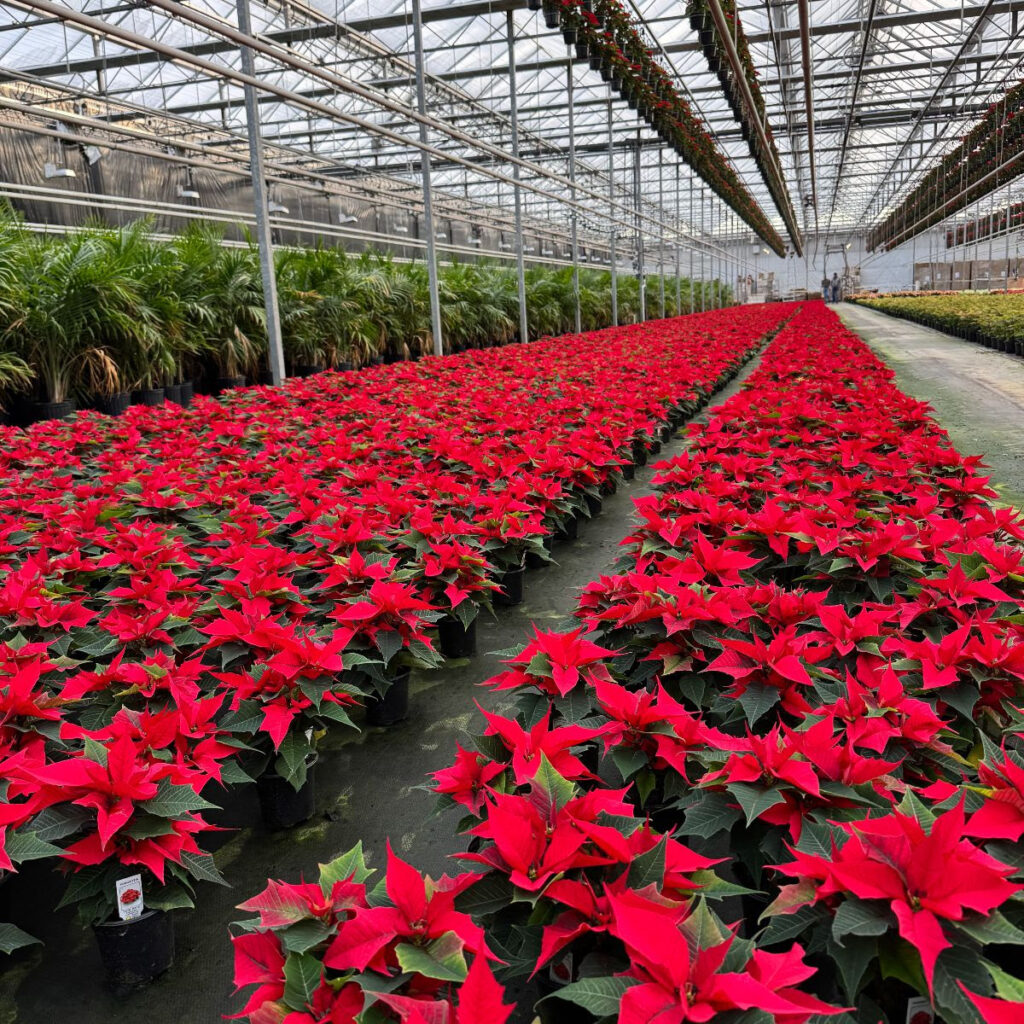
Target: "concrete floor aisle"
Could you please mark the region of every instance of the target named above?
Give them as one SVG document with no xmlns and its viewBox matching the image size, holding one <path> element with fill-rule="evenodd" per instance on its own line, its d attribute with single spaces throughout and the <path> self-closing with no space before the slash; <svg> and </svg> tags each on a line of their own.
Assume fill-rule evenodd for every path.
<svg viewBox="0 0 1024 1024">
<path fill-rule="evenodd" d="M 605 501 L 602 514 L 588 523 L 579 541 L 554 547 L 556 564 L 526 573 L 526 603 L 516 608 L 499 610 L 497 618 L 482 616 L 478 626 L 478 655 L 433 672 L 413 673 L 410 718 L 392 730 L 336 731 L 318 767 L 318 812 L 308 825 L 269 835 L 262 827 L 253 786 L 243 790 L 244 806 L 238 809 L 240 829 L 217 853 L 217 861 L 233 888 L 200 885 L 197 911 L 176 914 L 176 965 L 168 975 L 129 997 L 117 998 L 104 988 L 93 937 L 78 925 L 69 909 L 50 914 L 62 891 L 51 862 L 26 863 L 18 888 L 21 915 L 13 919 L 46 942 L 0 971 L 0 1024 L 48 1024 L 69 1019 L 82 1024 L 211 1024 L 241 1005 L 231 992 L 232 958 L 227 933 L 229 922 L 248 916 L 234 907 L 263 889 L 268 877 L 295 880 L 304 874 L 315 878 L 318 863 L 328 861 L 361 840 L 372 866 L 383 866 L 386 841 L 418 868 L 435 877 L 460 870 L 447 856 L 465 846 L 454 831 L 457 815 L 429 819 L 434 797 L 418 788 L 428 780 L 428 773 L 451 764 L 457 740 L 467 745 L 467 734 L 483 732 L 484 723 L 473 702 L 495 711 L 512 703 L 477 685 L 501 669 L 500 659 L 486 654 L 526 641 L 531 621 L 543 628 L 569 628 L 580 588 L 614 566 L 620 541 L 631 529 L 632 498 L 650 492 L 650 464 Z M 712 406 L 734 393 L 758 362 L 753 359 L 733 382 L 714 396 Z M 683 442 L 675 437 L 651 463 L 682 452 Z"/>
<path fill-rule="evenodd" d="M 991 474 L 992 485 L 1006 503 L 1024 508 L 1024 360 L 855 304 L 843 303 L 833 307 L 848 328 L 858 333 L 895 372 L 897 385 L 906 393 L 932 405 L 936 417 L 962 455 L 982 454 Z"/>
</svg>

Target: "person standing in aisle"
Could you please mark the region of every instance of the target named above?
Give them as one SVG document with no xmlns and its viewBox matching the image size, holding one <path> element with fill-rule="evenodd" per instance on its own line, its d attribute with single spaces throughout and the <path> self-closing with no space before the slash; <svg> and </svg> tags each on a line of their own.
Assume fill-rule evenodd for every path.
<svg viewBox="0 0 1024 1024">
<path fill-rule="evenodd" d="M 833 303 L 840 301 L 841 295 L 841 284 L 839 279 L 837 273 L 834 273 L 831 280 L 831 295 Z"/>
<path fill-rule="evenodd" d="M 831 289 L 830 282 L 826 274 L 823 278 L 821 284 L 821 292 L 823 300 L 827 303 L 830 301 L 831 293 Z"/>
</svg>

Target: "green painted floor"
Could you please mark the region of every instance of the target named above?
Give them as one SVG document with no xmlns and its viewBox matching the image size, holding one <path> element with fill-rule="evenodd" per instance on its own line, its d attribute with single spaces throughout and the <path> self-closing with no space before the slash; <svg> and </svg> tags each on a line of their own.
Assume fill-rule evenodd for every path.
<svg viewBox="0 0 1024 1024">
<path fill-rule="evenodd" d="M 842 303 L 834 308 L 849 329 L 856 331 L 895 372 L 897 385 L 908 394 L 932 405 L 935 416 L 962 454 L 981 454 L 991 473 L 991 483 L 1006 503 L 1024 508 L 1024 359 L 996 351 L 856 304 Z"/>
</svg>

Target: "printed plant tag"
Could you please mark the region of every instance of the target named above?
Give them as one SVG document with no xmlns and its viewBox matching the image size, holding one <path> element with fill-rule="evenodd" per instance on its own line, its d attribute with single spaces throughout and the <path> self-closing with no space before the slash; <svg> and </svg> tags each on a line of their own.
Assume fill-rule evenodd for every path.
<svg viewBox="0 0 1024 1024">
<path fill-rule="evenodd" d="M 143 898 L 141 874 L 137 874 L 126 878 L 119 879 L 116 883 L 117 906 L 120 919 L 125 920 L 132 920 L 141 916 L 143 909 Z"/>
<path fill-rule="evenodd" d="M 927 998 L 915 996 L 908 999 L 907 1005 L 906 1024 L 935 1024 L 935 1012 Z"/>
</svg>

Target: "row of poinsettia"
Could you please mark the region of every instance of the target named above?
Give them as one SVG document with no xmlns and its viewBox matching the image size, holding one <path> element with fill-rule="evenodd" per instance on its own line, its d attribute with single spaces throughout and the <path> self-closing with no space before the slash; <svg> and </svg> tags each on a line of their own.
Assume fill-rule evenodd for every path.
<svg viewBox="0 0 1024 1024">
<path fill-rule="evenodd" d="M 632 13 L 620 0 L 528 0 L 531 9 L 543 9 L 548 28 L 561 28 L 567 44 L 575 46 L 578 57 L 589 59 L 593 68 L 617 90 L 663 140 L 675 150 L 710 188 L 727 204 L 779 255 L 784 255 L 784 243 L 764 212 L 721 152 L 707 128 L 665 70 L 654 57 L 655 52 L 644 38 Z"/>
<path fill-rule="evenodd" d="M 252 1020 L 323 1021 L 503 1021 L 501 982 L 520 986 L 520 1000 L 547 994 L 540 1008 L 576 1003 L 599 1020 L 802 1024 L 818 1014 L 902 1024 L 935 1007 L 946 1024 L 1016 1021 L 1024 1013 L 1022 973 L 1013 947 L 1024 943 L 1020 838 L 1024 831 L 1022 730 L 1024 528 L 1012 510 L 994 508 L 976 460 L 958 455 L 923 406 L 896 390 L 889 371 L 820 304 L 808 305 L 775 340 L 746 388 L 693 434 L 692 450 L 663 467 L 658 494 L 637 502 L 642 523 L 629 539 L 622 571 L 588 585 L 580 604 L 581 630 L 538 634 L 489 685 L 516 697 L 514 714 L 486 714 L 487 731 L 434 778 L 441 805 L 460 808 L 473 872 L 432 883 L 390 854 L 384 882 L 368 890 L 359 850 L 327 868 L 318 886 L 276 882 L 242 907 L 259 913 L 234 939 L 238 985 L 258 983 L 241 1012 Z M 521 988 L 524 978 L 540 979 L 541 992 Z"/>
<path fill-rule="evenodd" d="M 677 320 L 367 371 L 324 375 L 280 387 L 237 391 L 221 402 L 201 398 L 191 410 L 136 408 L 119 421 L 96 415 L 2 433 L 0 469 L 0 872 L 31 858 L 56 857 L 71 874 L 68 894 L 93 921 L 107 916 L 124 865 L 141 865 L 148 908 L 190 906 L 192 881 L 218 877 L 200 842 L 205 812 L 228 785 L 247 782 L 269 765 L 297 788 L 304 783 L 313 743 L 331 723 L 349 724 L 354 705 L 383 696 L 407 665 L 436 666 L 439 627 L 466 627 L 528 550 L 545 557 L 544 540 L 573 516 L 586 514 L 637 452 L 644 452 L 667 422 L 695 408 L 786 313 L 774 308 Z M 9 948 L 25 938 L 8 929 L 0 944 Z"/>
</svg>

